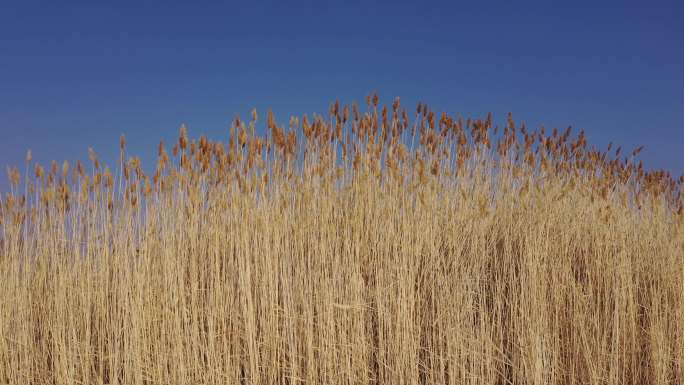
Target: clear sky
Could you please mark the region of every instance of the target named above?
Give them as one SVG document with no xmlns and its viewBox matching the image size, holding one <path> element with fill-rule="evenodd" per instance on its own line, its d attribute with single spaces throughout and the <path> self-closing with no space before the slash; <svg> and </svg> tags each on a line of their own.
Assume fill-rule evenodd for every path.
<svg viewBox="0 0 684 385">
<path fill-rule="evenodd" d="M 479 118 L 492 111 L 496 122 L 504 123 L 507 111 L 531 126 L 585 129 L 591 142 L 605 146 L 611 141 L 630 149 L 644 143 L 642 158 L 648 168 L 667 168 L 677 175 L 684 173 L 684 7 L 681 2 L 659 3 L 648 1 L 597 6 L 575 2 L 469 2 L 465 5 L 397 1 L 293 2 L 136 1 L 132 2 L 3 1 L 0 11 L 0 166 L 21 165 L 28 148 L 42 164 L 52 159 L 85 159 L 90 145 L 106 160 L 116 160 L 119 134 L 126 134 L 131 154 L 139 155 L 150 166 L 159 140 L 174 141 L 181 123 L 186 123 L 193 137 L 204 133 L 213 139 L 226 139 L 228 123 L 238 114 L 246 119 L 254 106 L 264 115 L 269 106 L 284 125 L 292 114 L 326 112 L 330 101 L 361 101 L 370 91 L 377 91 L 385 103 L 400 95 L 403 104 L 413 110 L 417 101 L 425 101 L 434 109 Z M 0 189 L 7 189 L 7 177 L 3 175 Z"/>
</svg>

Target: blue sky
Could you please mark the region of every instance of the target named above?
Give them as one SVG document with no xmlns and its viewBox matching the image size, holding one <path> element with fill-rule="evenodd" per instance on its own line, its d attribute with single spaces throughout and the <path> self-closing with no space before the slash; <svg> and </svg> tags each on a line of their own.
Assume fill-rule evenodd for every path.
<svg viewBox="0 0 684 385">
<path fill-rule="evenodd" d="M 153 160 L 159 140 L 174 141 L 181 123 L 186 123 L 193 137 L 204 133 L 213 139 L 226 139 L 228 123 L 238 115 L 246 118 L 254 106 L 263 113 L 270 107 L 284 125 L 291 115 L 327 111 L 330 101 L 361 101 L 370 91 L 377 91 L 385 103 L 400 95 L 403 104 L 412 109 L 417 101 L 425 101 L 435 109 L 478 118 L 491 111 L 497 122 L 504 122 L 507 111 L 531 126 L 585 129 L 591 142 L 605 146 L 611 141 L 630 149 L 644 143 L 642 158 L 648 168 L 668 168 L 678 175 L 684 173 L 684 6 L 677 3 L 625 2 L 599 6 L 574 2 L 554 3 L 470 2 L 465 5 L 395 1 L 299 2 L 149 2 L 29 1 L 3 2 L 0 17 L 0 166 L 22 165 L 27 148 L 32 150 L 35 160 L 46 163 L 53 159 L 85 160 L 90 145 L 106 160 L 115 161 L 120 133 L 127 135 L 130 153 L 140 156 L 149 165 Z M 0 190 L 6 190 L 7 182 L 3 174 Z"/>
</svg>

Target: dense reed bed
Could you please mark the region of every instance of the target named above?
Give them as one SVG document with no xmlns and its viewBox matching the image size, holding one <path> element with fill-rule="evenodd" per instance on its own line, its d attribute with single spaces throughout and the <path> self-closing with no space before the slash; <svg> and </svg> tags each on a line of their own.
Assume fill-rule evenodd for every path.
<svg viewBox="0 0 684 385">
<path fill-rule="evenodd" d="M 684 384 L 684 181 L 661 171 L 646 171 L 636 159 L 639 149 L 623 155 L 620 149 L 597 150 L 588 144 L 583 133 L 529 130 L 509 117 L 504 127 L 494 127 L 492 118 L 467 120 L 436 114 L 422 103 L 410 115 L 397 101 L 383 108 L 373 94 L 362 109 L 333 104 L 326 116 L 291 118 L 289 128 L 279 126 L 269 112 L 263 129 L 254 110 L 249 123 L 235 119 L 224 143 L 189 138 L 185 127 L 169 150 L 160 142 L 158 164 L 149 177 L 138 158 L 127 156 L 122 136 L 120 164 L 108 169 L 91 150 L 89 164 L 54 163 L 46 169 L 27 158 L 28 177 L 10 169 L 12 190 L 2 196 L 0 239 L 0 383 L 19 384 Z"/>
</svg>

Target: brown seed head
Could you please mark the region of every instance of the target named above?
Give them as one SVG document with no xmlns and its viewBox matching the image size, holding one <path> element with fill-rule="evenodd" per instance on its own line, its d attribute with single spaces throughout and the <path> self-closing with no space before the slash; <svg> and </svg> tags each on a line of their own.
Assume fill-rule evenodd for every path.
<svg viewBox="0 0 684 385">
<path fill-rule="evenodd" d="M 636 156 L 643 150 L 644 146 L 643 145 L 638 147 L 633 151 L 632 156 Z"/>
<path fill-rule="evenodd" d="M 8 174 L 10 181 L 11 185 L 15 187 L 19 185 L 20 179 L 20 174 L 19 170 L 15 167 L 11 167 L 13 168 L 8 168 Z"/>
<path fill-rule="evenodd" d="M 42 166 L 38 164 L 35 167 L 35 174 L 36 178 L 42 178 L 44 174 L 44 170 Z"/>
<path fill-rule="evenodd" d="M 185 150 L 188 144 L 188 135 L 186 126 L 183 124 L 180 128 L 179 145 L 181 150 Z"/>
<path fill-rule="evenodd" d="M 68 173 L 69 169 L 70 166 L 68 161 L 66 159 L 63 163 L 62 168 L 62 177 L 65 178 Z"/>
<path fill-rule="evenodd" d="M 83 168 L 82 164 L 80 160 L 77 160 L 76 166 L 76 170 L 81 178 L 82 177 L 83 177 L 85 173 L 84 169 Z"/>
<path fill-rule="evenodd" d="M 111 189 L 113 186 L 113 177 L 109 168 L 107 166 L 104 171 L 104 177 L 107 188 Z"/>
</svg>

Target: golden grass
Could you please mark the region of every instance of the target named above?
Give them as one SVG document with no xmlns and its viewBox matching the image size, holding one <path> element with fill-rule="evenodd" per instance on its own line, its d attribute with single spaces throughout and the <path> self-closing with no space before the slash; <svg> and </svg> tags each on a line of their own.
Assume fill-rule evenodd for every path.
<svg viewBox="0 0 684 385">
<path fill-rule="evenodd" d="M 397 100 L 390 106 L 381 107 L 376 94 L 367 97 L 367 111 L 334 103 L 327 117 L 293 118 L 286 130 L 268 113 L 266 136 L 255 135 L 258 115 L 253 110 L 250 122 L 234 121 L 227 144 L 190 138 L 185 127 L 170 155 L 161 143 L 154 176 L 148 177 L 138 159 L 125 156 L 126 138 L 121 138 L 121 164 L 112 172 L 89 150 L 90 166 L 54 163 L 46 169 L 26 159 L 31 178 L 22 178 L 17 168 L 9 171 L 13 190 L 2 196 L 0 223 L 0 383 L 17 384 L 672 384 L 684 383 L 684 224 L 682 182 L 661 171 L 647 172 L 631 153 L 626 158 L 590 148 L 584 136 L 563 132 L 528 131 L 510 119 L 502 129 L 493 127 L 492 118 L 463 121 L 418 105 L 413 122 Z"/>
</svg>

